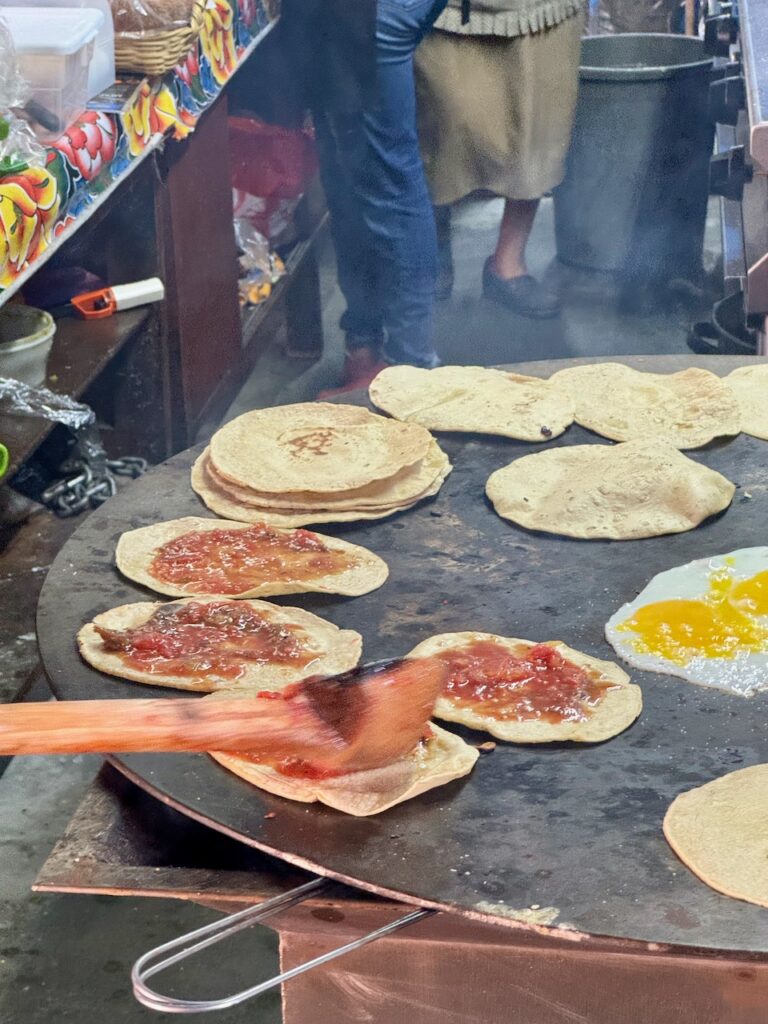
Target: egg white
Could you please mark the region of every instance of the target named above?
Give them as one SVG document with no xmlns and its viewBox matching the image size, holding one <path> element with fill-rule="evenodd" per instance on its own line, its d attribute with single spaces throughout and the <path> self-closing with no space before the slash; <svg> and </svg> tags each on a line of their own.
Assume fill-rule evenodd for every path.
<svg viewBox="0 0 768 1024">
<path fill-rule="evenodd" d="M 730 569 L 736 581 L 749 578 L 768 569 L 768 545 L 741 549 L 721 555 L 696 560 L 655 575 L 633 601 L 625 604 L 611 617 L 606 626 L 606 637 L 619 656 L 631 665 L 641 670 L 674 675 L 696 684 L 713 687 L 745 698 L 768 689 L 768 653 L 742 653 L 731 659 L 700 656 L 694 658 L 684 665 L 679 665 L 659 655 L 643 654 L 634 649 L 633 642 L 638 636 L 631 631 L 620 631 L 618 627 L 646 605 L 669 600 L 702 598 L 708 593 L 712 572 L 725 567 Z M 768 617 L 760 617 L 755 620 L 768 627 Z"/>
</svg>

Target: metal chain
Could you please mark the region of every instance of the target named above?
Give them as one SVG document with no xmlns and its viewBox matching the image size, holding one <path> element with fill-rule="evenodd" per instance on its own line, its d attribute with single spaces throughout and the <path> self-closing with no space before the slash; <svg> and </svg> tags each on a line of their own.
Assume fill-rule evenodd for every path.
<svg viewBox="0 0 768 1024">
<path fill-rule="evenodd" d="M 117 460 L 99 460 L 97 464 L 82 457 L 72 457 L 61 466 L 66 474 L 61 480 L 55 482 L 41 494 L 40 501 L 60 517 L 74 516 L 89 508 L 95 508 L 117 492 L 116 476 L 124 476 L 135 478 L 147 471 L 148 463 L 140 457 L 127 456 Z"/>
</svg>

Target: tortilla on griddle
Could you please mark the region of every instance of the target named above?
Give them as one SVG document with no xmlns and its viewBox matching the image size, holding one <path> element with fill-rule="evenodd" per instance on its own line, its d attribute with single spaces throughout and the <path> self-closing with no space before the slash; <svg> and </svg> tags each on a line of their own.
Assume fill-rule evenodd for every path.
<svg viewBox="0 0 768 1024">
<path fill-rule="evenodd" d="M 674 851 L 684 864 L 706 884 L 720 893 L 768 908 L 768 763 L 738 770 L 692 790 L 680 794 L 669 807 L 663 822 L 664 835 Z"/>
<path fill-rule="evenodd" d="M 252 505 L 243 504 L 222 491 L 208 473 L 207 456 L 204 452 L 196 461 L 191 471 L 191 483 L 194 490 L 209 509 L 222 517 L 248 523 L 265 522 L 278 527 L 291 528 L 324 523 L 350 522 L 381 519 L 410 508 L 425 499 L 436 495 L 452 468 L 446 457 L 445 465 L 428 489 L 408 503 L 398 504 L 378 510 L 367 509 L 357 510 L 330 510 L 322 508 L 296 510 L 288 509 L 279 512 L 274 509 L 265 509 Z"/>
<path fill-rule="evenodd" d="M 254 569 L 254 585 L 242 592 L 218 594 L 214 592 L 197 590 L 193 584 L 184 587 L 158 579 L 151 571 L 152 562 L 161 547 L 188 534 L 220 530 L 239 531 L 251 529 L 254 524 L 196 517 L 186 517 L 170 521 L 157 523 L 122 534 L 116 547 L 116 563 L 119 570 L 127 577 L 155 591 L 169 596 L 215 598 L 249 598 L 308 592 L 333 593 L 348 596 L 362 595 L 380 587 L 388 577 L 388 567 L 382 559 L 365 548 L 333 537 L 315 535 L 326 549 L 346 554 L 354 562 L 341 572 L 306 578 L 258 581 Z M 292 531 L 282 531 L 289 537 Z"/>
<path fill-rule="evenodd" d="M 362 636 L 351 630 L 342 630 L 331 623 L 302 609 L 280 606 L 263 601 L 245 600 L 237 603 L 246 604 L 273 623 L 297 626 L 306 636 L 306 643 L 315 656 L 305 665 L 287 665 L 264 663 L 252 663 L 247 666 L 241 679 L 235 680 L 206 672 L 198 676 L 180 676 L 147 671 L 125 663 L 118 652 L 107 650 L 95 626 L 121 631 L 139 627 L 162 607 L 179 606 L 190 603 L 206 603 L 193 598 L 170 602 L 142 602 L 123 605 L 97 615 L 91 622 L 82 627 L 77 636 L 78 647 L 84 660 L 101 672 L 136 682 L 198 692 L 213 692 L 219 690 L 237 690 L 250 688 L 275 689 L 314 675 L 336 675 L 354 668 L 359 662 L 362 651 Z"/>
<path fill-rule="evenodd" d="M 768 440 L 768 364 L 761 363 L 753 366 L 739 367 L 724 378 L 726 384 L 730 386 L 735 395 L 740 407 L 742 420 L 741 425 L 742 431 L 758 438 Z"/>
<path fill-rule="evenodd" d="M 552 385 L 570 395 L 576 403 L 575 422 L 614 441 L 657 440 L 679 449 L 697 448 L 720 436 L 739 434 L 741 427 L 741 412 L 735 395 L 726 382 L 707 370 L 692 368 L 670 374 L 646 373 L 618 363 L 599 363 L 560 370 L 549 379 Z"/>
<path fill-rule="evenodd" d="M 293 492 L 343 492 L 388 478 L 424 458 L 432 441 L 429 432 L 415 424 L 405 424 L 390 420 L 358 407 L 318 402 L 311 402 L 261 409 L 244 414 L 219 429 L 210 440 L 210 460 L 218 476 L 235 484 L 259 491 L 282 494 Z"/>
<path fill-rule="evenodd" d="M 220 476 L 211 462 L 209 449 L 205 466 L 210 483 L 225 496 L 238 502 L 282 514 L 287 510 L 294 513 L 304 510 L 351 511 L 363 510 L 377 512 L 413 502 L 430 489 L 449 465 L 448 458 L 433 438 L 424 458 L 391 477 L 355 490 L 340 492 L 301 492 L 281 494 L 269 494 L 233 484 Z"/>
<path fill-rule="evenodd" d="M 623 732 L 640 715 L 642 708 L 642 691 L 619 666 L 612 662 L 601 660 L 572 649 L 560 641 L 547 641 L 544 645 L 556 649 L 565 660 L 574 664 L 598 681 L 610 684 L 601 699 L 582 721 L 549 722 L 538 719 L 501 720 L 478 712 L 446 696 L 439 696 L 433 714 L 438 718 L 487 732 L 504 741 L 518 743 L 540 743 L 568 741 L 594 743 L 609 739 Z M 442 652 L 460 649 L 478 642 L 492 642 L 513 654 L 522 655 L 539 644 L 530 641 L 473 631 L 436 634 L 419 644 L 408 654 L 408 658 L 428 657 Z"/>
<path fill-rule="evenodd" d="M 543 442 L 563 433 L 574 420 L 575 404 L 571 397 L 545 380 L 488 368 L 468 366 L 445 366 L 430 370 L 403 365 L 385 368 L 374 380 L 369 389 L 370 399 L 374 405 L 400 420 L 420 424 L 430 430 L 492 434 L 533 442 Z"/>
<path fill-rule="evenodd" d="M 382 768 L 357 772 L 316 780 L 288 776 L 268 766 L 256 763 L 236 754 L 211 751 L 211 756 L 224 767 L 246 781 L 273 794 L 304 803 L 319 802 L 355 817 L 372 815 L 469 774 L 479 756 L 478 751 L 458 737 L 431 723 L 429 738 L 410 755 Z"/>
<path fill-rule="evenodd" d="M 687 531 L 729 506 L 736 487 L 722 475 L 690 459 L 674 448 L 656 440 L 628 442 L 611 446 L 597 444 L 554 448 L 524 456 L 490 475 L 485 490 L 499 515 L 529 529 L 582 539 L 630 540 Z"/>
</svg>

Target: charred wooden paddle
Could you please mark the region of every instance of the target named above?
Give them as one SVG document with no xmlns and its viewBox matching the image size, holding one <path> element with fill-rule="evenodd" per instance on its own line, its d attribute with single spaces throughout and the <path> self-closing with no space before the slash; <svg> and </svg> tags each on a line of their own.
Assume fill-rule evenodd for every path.
<svg viewBox="0 0 768 1024">
<path fill-rule="evenodd" d="M 25 754 L 152 751 L 247 751 L 268 759 L 297 758 L 332 771 L 357 771 L 389 764 L 411 751 L 420 739 L 446 677 L 446 667 L 434 658 L 377 663 L 333 678 L 303 680 L 278 693 L 257 694 L 218 700 L 184 699 L 127 699 L 0 705 L 0 755 Z"/>
</svg>

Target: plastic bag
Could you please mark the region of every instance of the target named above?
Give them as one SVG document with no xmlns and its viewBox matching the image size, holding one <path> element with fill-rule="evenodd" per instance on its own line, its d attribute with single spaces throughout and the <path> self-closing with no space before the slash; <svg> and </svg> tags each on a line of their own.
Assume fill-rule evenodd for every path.
<svg viewBox="0 0 768 1024">
<path fill-rule="evenodd" d="M 253 117 L 230 117 L 229 126 L 234 212 L 236 218 L 249 221 L 256 230 L 271 242 L 284 241 L 284 236 L 290 233 L 292 217 L 300 199 L 317 171 L 318 165 L 313 134 L 309 129 L 291 129 L 269 124 Z"/>
<path fill-rule="evenodd" d="M 272 284 L 276 283 L 285 273 L 285 267 L 282 261 L 271 251 L 267 239 L 262 235 L 247 221 L 240 219 L 235 219 L 234 223 L 236 240 L 240 255 L 239 260 L 243 278 L 252 282 L 265 280 Z"/>
<path fill-rule="evenodd" d="M 235 218 L 234 223 L 236 243 L 240 254 L 239 260 L 241 269 L 245 274 L 258 269 L 266 274 L 270 273 L 270 252 L 268 240 L 247 220 L 240 218 Z"/>
<path fill-rule="evenodd" d="M 271 251 L 267 240 L 249 221 L 236 217 L 234 223 L 236 240 L 240 254 L 241 279 L 238 286 L 241 305 L 256 305 L 270 297 L 273 285 L 285 274 L 285 267 L 281 259 Z"/>
<path fill-rule="evenodd" d="M 230 117 L 229 130 L 233 188 L 263 199 L 299 199 L 316 173 L 318 165 L 313 136 L 309 129 L 296 130 L 268 124 L 254 118 Z"/>
<path fill-rule="evenodd" d="M 13 107 L 22 107 L 29 98 L 30 90 L 28 83 L 21 77 L 18 66 L 14 44 L 8 25 L 4 18 L 0 14 L 0 111 L 7 111 Z"/>
<path fill-rule="evenodd" d="M 170 30 L 187 26 L 191 23 L 194 0 L 110 0 L 115 32 L 120 34 L 139 37 L 146 33 L 153 33 Z"/>
<path fill-rule="evenodd" d="M 237 189 L 233 189 L 233 210 L 235 219 L 250 223 L 254 229 L 271 242 L 283 242 L 291 231 L 293 214 L 299 204 L 299 199 L 262 198 Z"/>
<path fill-rule="evenodd" d="M 31 165 L 43 166 L 45 161 L 45 151 L 35 137 L 29 125 L 10 110 L 22 107 L 29 101 L 30 91 L 28 84 L 19 73 L 13 41 L 6 21 L 0 15 L 0 176 L 16 173 Z"/>
<path fill-rule="evenodd" d="M 29 124 L 11 113 L 0 113 L 0 178 L 23 171 L 30 166 L 45 167 L 46 151 L 36 138 Z"/>
</svg>

